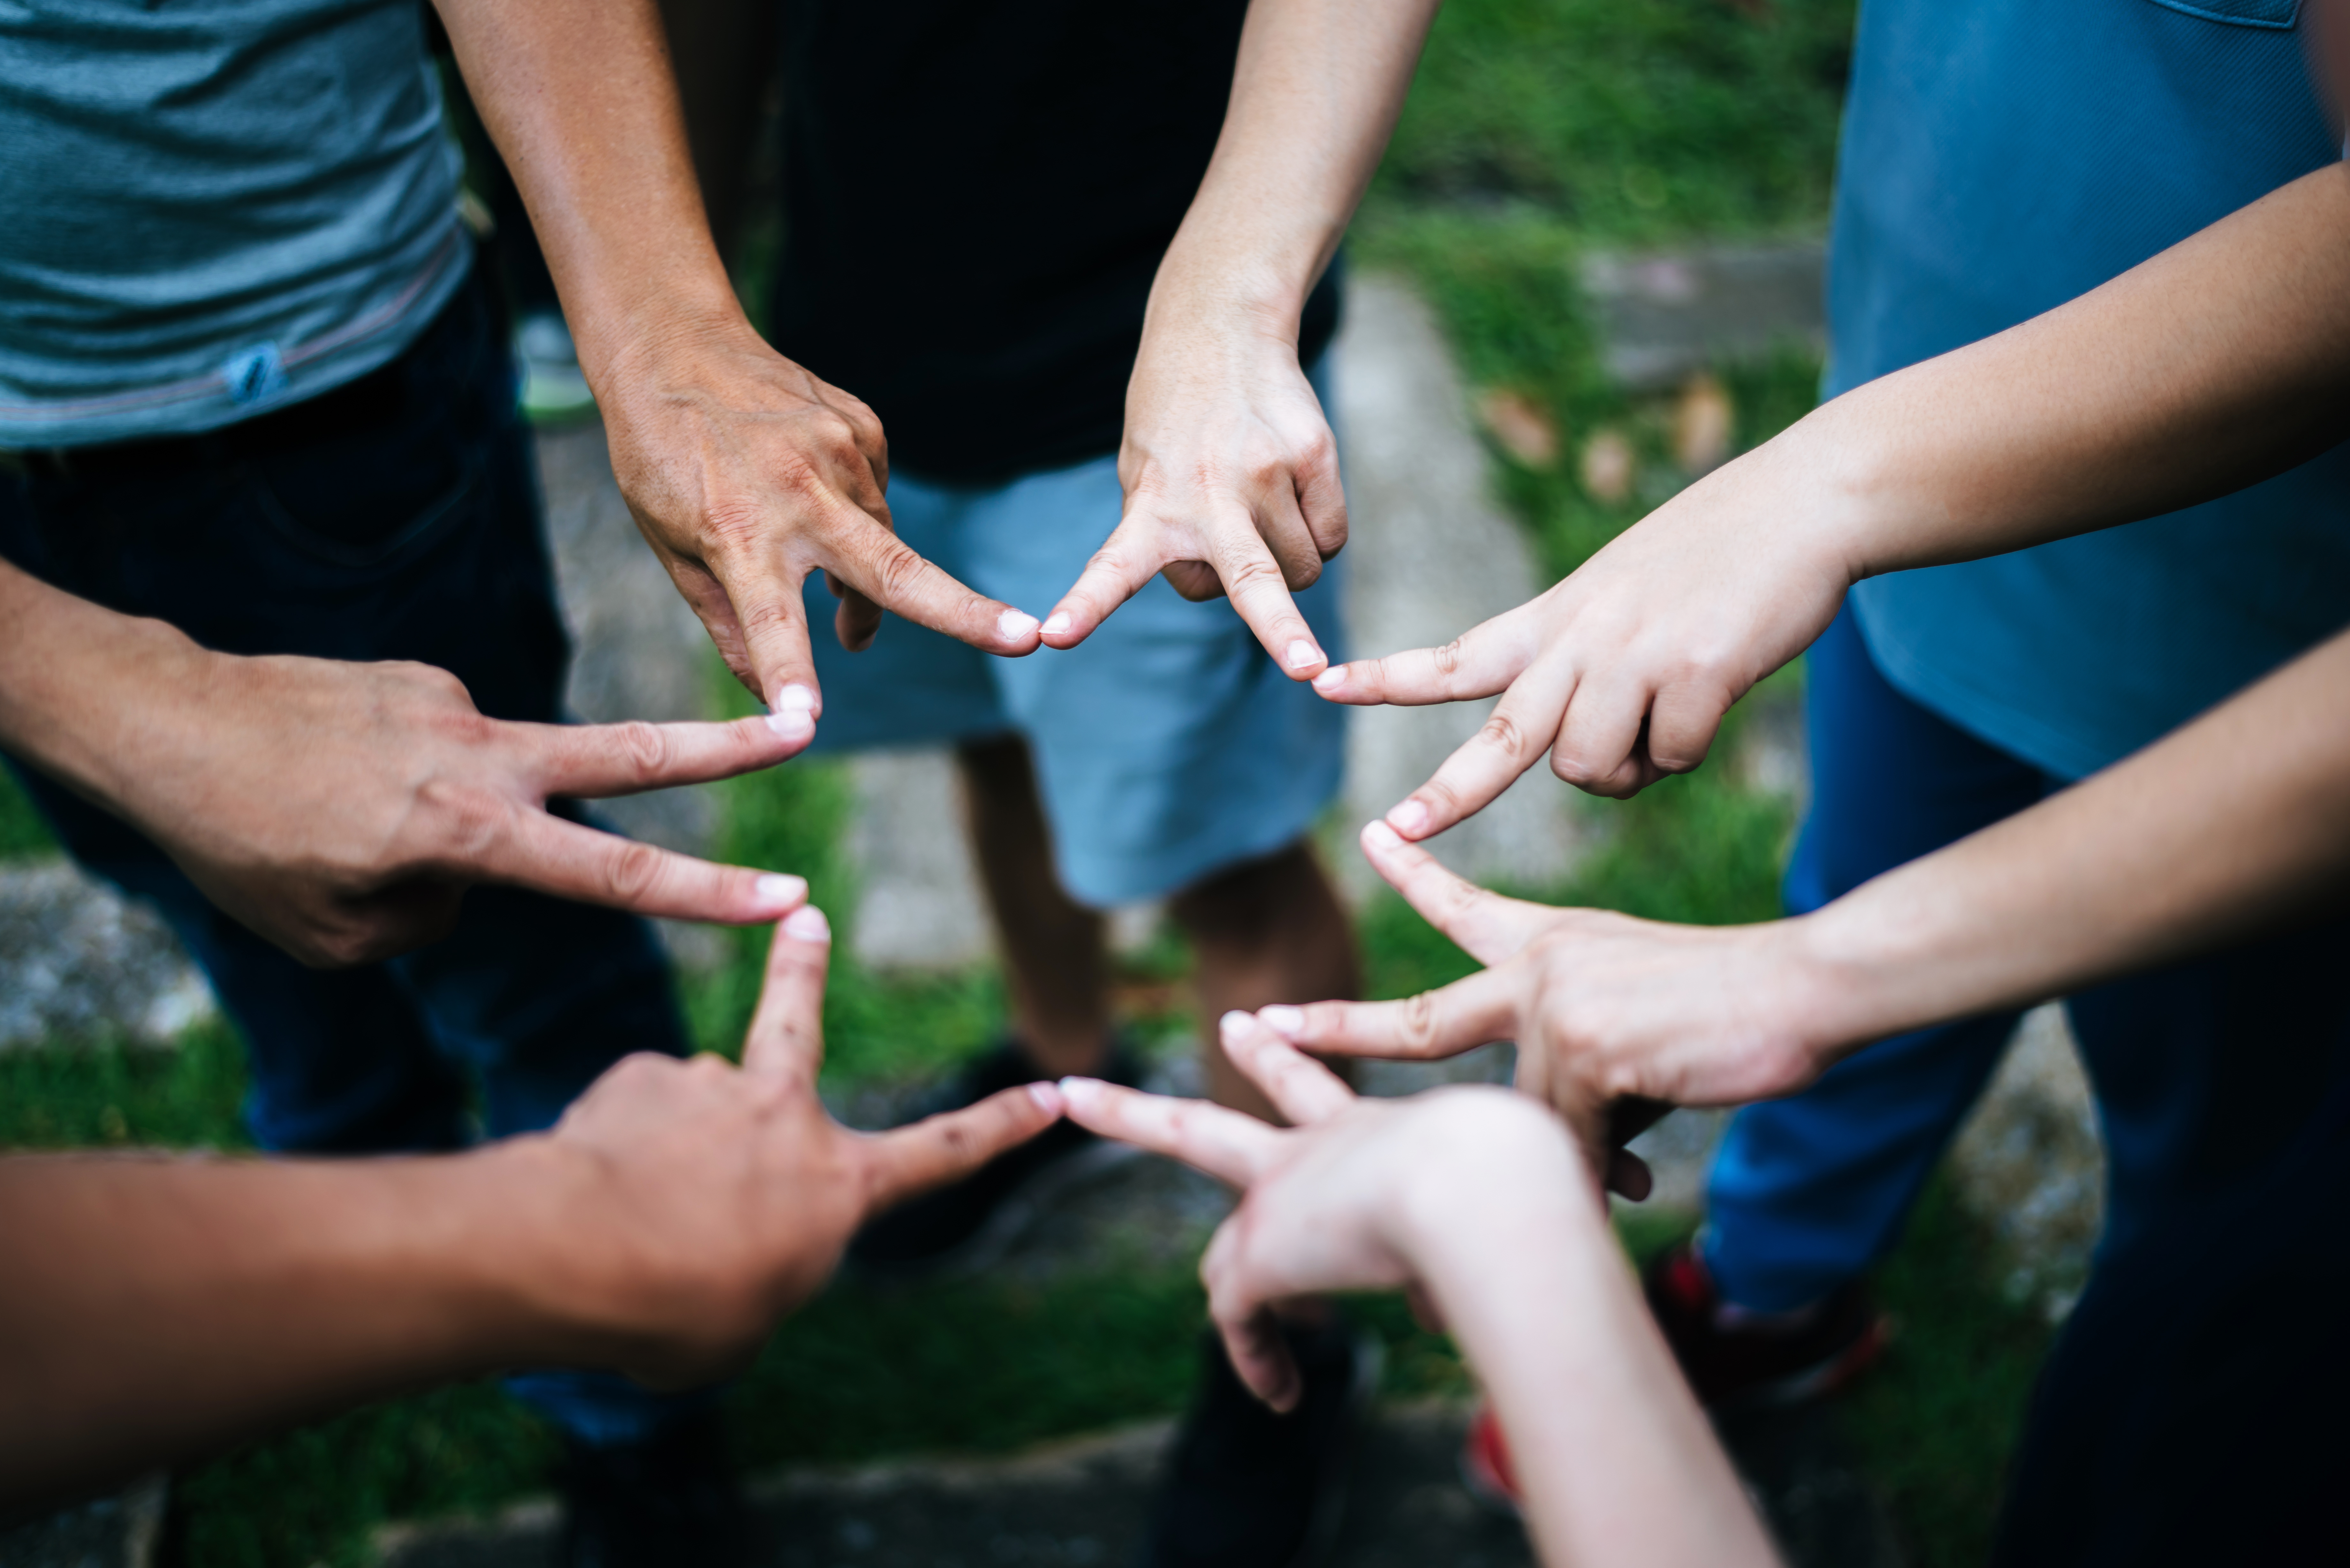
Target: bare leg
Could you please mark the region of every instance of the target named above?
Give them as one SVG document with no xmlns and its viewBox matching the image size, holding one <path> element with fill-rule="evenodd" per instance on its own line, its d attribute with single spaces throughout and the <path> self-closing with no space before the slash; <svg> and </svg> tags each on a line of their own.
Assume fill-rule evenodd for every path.
<svg viewBox="0 0 2350 1568">
<path fill-rule="evenodd" d="M 1027 744 L 1016 735 L 965 743 L 957 752 L 976 857 L 1003 950 L 1015 1028 L 1036 1064 L 1055 1075 L 1094 1074 L 1103 1064 L 1109 1026 L 1105 920 L 1099 913 L 1075 902 L 1058 882 Z"/>
<path fill-rule="evenodd" d="M 1253 1010 L 1265 1004 L 1355 998 L 1360 984 L 1358 962 L 1347 916 L 1308 844 L 1302 840 L 1267 857 L 1229 869 L 1178 895 L 1171 910 L 1194 945 L 1203 1051 L 1211 1094 L 1216 1101 L 1274 1121 L 1280 1119 L 1262 1093 L 1228 1063 L 1217 1040 L 1217 1021 L 1230 1009 Z"/>
</svg>

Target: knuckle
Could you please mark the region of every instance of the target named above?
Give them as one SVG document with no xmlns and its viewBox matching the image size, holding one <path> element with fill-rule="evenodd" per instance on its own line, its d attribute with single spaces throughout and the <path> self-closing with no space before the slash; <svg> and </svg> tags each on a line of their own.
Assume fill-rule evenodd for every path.
<svg viewBox="0 0 2350 1568">
<path fill-rule="evenodd" d="M 1435 1043 L 1437 1030 L 1436 1006 L 1431 993 L 1423 992 L 1405 1000 L 1401 1009 L 1399 1032 L 1401 1042 L 1414 1051 L 1426 1051 Z"/>
<path fill-rule="evenodd" d="M 645 897 L 659 884 L 663 866 L 662 853 L 650 845 L 629 840 L 609 857 L 603 873 L 604 888 L 616 902 L 629 903 Z"/>
<path fill-rule="evenodd" d="M 1497 708 L 1480 727 L 1477 739 L 1480 743 L 1513 758 L 1523 755 L 1530 743 L 1530 736 L 1515 717 L 1504 709 Z"/>
<path fill-rule="evenodd" d="M 1439 674 L 1449 679 L 1457 675 L 1465 665 L 1468 654 L 1465 639 L 1456 638 L 1432 651 L 1432 664 Z"/>
<path fill-rule="evenodd" d="M 618 726 L 613 737 L 616 748 L 630 775 L 640 781 L 657 778 L 664 774 L 671 758 L 671 744 L 666 732 L 660 726 L 641 720 L 626 722 Z"/>
</svg>

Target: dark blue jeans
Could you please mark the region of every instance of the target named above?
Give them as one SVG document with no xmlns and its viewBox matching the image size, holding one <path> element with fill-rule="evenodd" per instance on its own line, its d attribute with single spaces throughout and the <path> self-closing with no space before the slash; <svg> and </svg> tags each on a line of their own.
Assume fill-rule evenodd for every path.
<svg viewBox="0 0 2350 1568">
<path fill-rule="evenodd" d="M 555 596 L 530 446 L 517 415 L 503 329 L 482 288 L 469 285 L 401 358 L 346 389 L 218 434 L 75 453 L 38 454 L 0 478 L 0 556 L 57 587 L 120 611 L 168 620 L 207 647 L 241 654 L 292 653 L 349 660 L 419 659 L 457 674 L 485 714 L 523 721 L 556 721 L 568 649 Z M 448 939 L 390 962 L 328 972 L 307 970 L 213 908 L 156 846 L 136 830 L 13 762 L 12 766 L 78 862 L 157 906 L 203 968 L 247 1043 L 251 1085 L 245 1114 L 255 1140 L 269 1151 L 334 1155 L 440 1148 L 546 1127 L 610 1063 L 635 1050 L 682 1054 L 685 1043 L 667 964 L 647 924 L 632 917 L 507 888 L 475 888 Z M 528 1378 L 532 1401 L 589 1440 L 633 1440 L 675 1408 L 611 1377 L 563 1373 Z"/>
<path fill-rule="evenodd" d="M 2252 1560 L 2312 1542 L 2324 1482 L 2350 1456 L 2336 1412 L 2350 1390 L 2343 1333 L 2350 1306 L 2350 992 L 2342 965 L 2350 928 L 2336 921 L 2082 992 L 2066 1004 L 2097 1097 L 2108 1162 L 2106 1220 L 2091 1280 L 2043 1373 L 2012 1479 L 1997 1560 L 2003 1564 L 2133 1564 Z M 1709 1184 L 1707 1257 L 1729 1298 L 1764 1311 L 1801 1305 L 1863 1272 L 1889 1248 L 1921 1186 L 1996 1065 L 2017 1019 L 2007 1012 L 1898 1036 L 1845 1060 L 1803 1095 L 1744 1109 L 1732 1122 Z M 1784 884 L 1790 912 L 1807 912 L 1873 877 L 2029 806 L 2063 784 L 1957 728 L 1899 693 L 1878 673 L 1847 610 L 1810 651 L 1807 698 L 1814 799 Z"/>
</svg>

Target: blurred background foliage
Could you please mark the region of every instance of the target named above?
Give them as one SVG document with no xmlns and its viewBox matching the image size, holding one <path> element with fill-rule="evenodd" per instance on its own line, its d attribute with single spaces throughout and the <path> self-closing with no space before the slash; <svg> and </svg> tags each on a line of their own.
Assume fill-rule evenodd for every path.
<svg viewBox="0 0 2350 1568">
<path fill-rule="evenodd" d="M 1570 453 L 1604 431 L 1630 450 L 1637 483 L 1596 494 L 1582 467 L 1492 443 L 1495 483 L 1553 576 L 1564 575 L 1690 476 L 1676 465 L 1668 404 L 1627 396 L 1604 375 L 1575 268 L 1589 249 L 1818 233 L 1825 223 L 1854 0 L 1452 0 L 1440 13 L 1393 144 L 1350 240 L 1351 265 L 1406 273 L 1436 306 L 1471 386 L 1518 399 Z M 885 1294 L 837 1287 L 782 1330 L 731 1399 L 743 1455 L 753 1465 L 1006 1446 L 1174 1411 L 1192 1379 L 1203 1303 L 1189 1269 L 1156 1266 L 1040 1282 L 975 1281 Z M 171 1533 L 179 1561 L 209 1568 L 291 1568 L 363 1562 L 380 1521 L 486 1509 L 542 1486 L 554 1439 L 492 1386 L 478 1384 L 389 1402 L 240 1449 L 177 1478 Z M 1903 1324 L 1899 1347 L 1845 1412 L 1921 1565 L 1980 1562 L 2007 1447 L 2047 1331 L 1998 1293 L 1981 1237 L 1938 1188 L 1886 1274 L 1883 1293 Z M 1770 918 L 1794 805 L 1715 765 L 1625 803 L 1595 805 L 1600 840 L 1566 886 L 1513 891 L 1665 919 L 1718 923 Z M 99 1041 L 0 1054 L 0 1146 L 240 1147 L 241 1057 L 232 1030 L 212 1023 L 164 1053 Z M 983 1045 L 1001 1027 L 1003 989 L 992 965 L 942 976 L 876 975 L 841 958 L 827 1000 L 827 1084 L 837 1089 L 927 1073 Z M 807 763 L 724 784 L 721 858 L 800 872 L 839 924 L 853 921 L 857 889 L 843 849 L 850 792 L 838 765 Z M 1359 928 L 1372 994 L 1405 995 L 1468 973 L 1472 962 L 1391 896 L 1367 908 Z M 1819 366 L 1797 353 L 1718 368 L 1736 451 L 1765 440 L 1811 408 Z M 684 988 L 694 1038 L 731 1054 L 755 1000 L 764 932 L 726 932 L 727 961 Z M 1165 934 L 1121 963 L 1138 1032 L 1174 1050 L 1191 1032 L 1176 981 L 1189 967 L 1180 939 Z M 1461 1392 L 1468 1382 L 1456 1355 L 1390 1301 L 1361 1308 L 1389 1344 L 1390 1394 Z M 0 858 L 46 852 L 48 835 L 14 786 L 0 779 Z M 1627 1245 L 1641 1253 L 1687 1232 L 1689 1215 L 1645 1215 L 1627 1222 Z M 1757 699 L 1792 701 L 1800 676 L 1790 672 Z M 715 707 L 740 706 L 739 689 L 714 675 Z M 748 254 L 772 254 L 773 229 L 749 236 Z"/>
</svg>

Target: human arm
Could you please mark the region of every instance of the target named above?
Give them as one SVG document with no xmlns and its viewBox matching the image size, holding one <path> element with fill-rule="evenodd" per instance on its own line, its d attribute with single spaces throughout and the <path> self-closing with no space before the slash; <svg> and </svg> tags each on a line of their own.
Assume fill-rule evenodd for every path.
<svg viewBox="0 0 2350 1568">
<path fill-rule="evenodd" d="M 2303 177 L 2074 302 L 1994 337 L 1857 388 L 1681 493 L 1539 598 L 1472 629 L 1451 645 L 1350 664 L 1315 681 L 1324 696 L 1344 702 L 1426 703 L 1503 694 L 1489 722 L 1388 817 L 1406 838 L 1421 839 L 1479 810 L 1547 752 L 1559 777 L 1597 794 L 1622 796 L 1701 763 L 1727 707 L 1819 635 L 1853 583 L 1877 574 L 1993 555 L 2199 503 L 2301 462 L 2350 433 L 2350 167 L 2334 165 Z"/>
<path fill-rule="evenodd" d="M 1936 1022 L 2037 1002 L 2107 978 L 2216 947 L 2343 895 L 2350 881 L 2350 632 L 2345 632 L 2143 752 L 2001 823 L 1877 877 L 1804 917 L 1742 927 L 1683 927 L 1509 899 L 1469 886 L 1378 822 L 1363 833 L 1366 855 L 1412 904 L 1489 969 L 1444 989 L 1400 1002 L 1266 1009 L 1258 1016 L 1290 1040 L 1323 1054 L 1441 1057 L 1497 1038 L 1518 1042 L 1520 1087 L 1555 1106 L 1595 1153 L 1607 1147 L 1607 1107 L 1627 1095 L 1679 1105 L 1725 1105 L 1792 1093 L 1866 1043 Z"/>
<path fill-rule="evenodd" d="M 614 0 L 586 7 L 547 0 L 436 0 L 470 90 L 525 199 L 577 338 L 581 364 L 604 415 L 616 474 L 639 529 L 740 680 L 774 709 L 821 713 L 800 587 L 818 569 L 847 588 L 836 625 L 844 646 L 864 647 L 885 608 L 993 653 L 1023 654 L 1037 647 L 1035 618 L 969 589 L 895 539 L 885 498 L 888 447 L 879 421 L 859 400 L 778 355 L 749 326 L 721 263 L 696 185 L 654 0 Z"/>
<path fill-rule="evenodd" d="M 1515 1459 L 1533 1532 L 1544 1562 L 1628 1568 L 1635 1564 L 1760 1564 L 1775 1561 L 1761 1526 L 1648 1314 L 1614 1238 L 1604 1204 L 1558 1123 L 1505 1091 L 1482 1086 L 1441 1089 L 1404 1101 L 1358 1100 L 1336 1076 L 1236 1013 L 1226 1021 L 1225 1049 L 1297 1127 L 1284 1131 L 1211 1104 L 1162 1099 L 1087 1079 L 1063 1082 L 1068 1115 L 1091 1129 L 1180 1158 L 1243 1189 L 1242 1204 L 1217 1232 L 1201 1263 L 1211 1311 L 1243 1380 L 1279 1409 L 1295 1404 L 1298 1383 L 1271 1315 L 1279 1302 L 1336 1291 L 1404 1288 L 1449 1326 L 1492 1396 Z"/>
<path fill-rule="evenodd" d="M 1057 1099 L 1024 1086 L 891 1133 L 862 1136 L 832 1123 L 815 1095 L 828 932 L 818 910 L 801 909 L 778 931 L 740 1069 L 717 1057 L 629 1056 L 599 1079 L 549 1133 L 510 1139 L 465 1155 L 328 1162 L 109 1155 L 0 1158 L 0 1239 L 11 1263 L 0 1303 L 0 1504 L 52 1498 L 370 1397 L 504 1366 L 556 1365 L 611 1368 L 659 1387 L 705 1384 L 742 1365 L 778 1319 L 818 1289 L 860 1221 L 918 1190 L 965 1173 L 1054 1119 Z"/>
<path fill-rule="evenodd" d="M 806 898 L 801 877 L 712 864 L 562 820 L 545 810 L 549 797 L 605 797 L 721 778 L 777 763 L 803 748 L 813 732 L 804 714 L 718 723 L 536 725 L 484 719 L 452 676 L 424 665 L 227 656 L 203 649 L 168 624 L 108 611 L 0 562 L 0 746 L 150 835 L 220 908 L 307 964 L 321 967 L 376 961 L 446 935 L 468 885 L 495 881 L 655 916 L 735 923 L 774 920 Z"/>
<path fill-rule="evenodd" d="M 1292 679 L 1306 680 L 1326 668 L 1326 657 L 1290 597 L 1313 582 L 1347 539 L 1347 514 L 1331 427 L 1297 359 L 1301 311 L 1335 252 L 1387 143 L 1437 0 L 1253 0 L 1246 20 L 1228 110 L 1209 170 L 1155 276 L 1128 396 L 1119 468 L 1126 505 L 1120 524 L 1044 624 L 1045 642 L 1071 648 L 1160 571 L 1188 598 L 1224 595 Z"/>
</svg>

